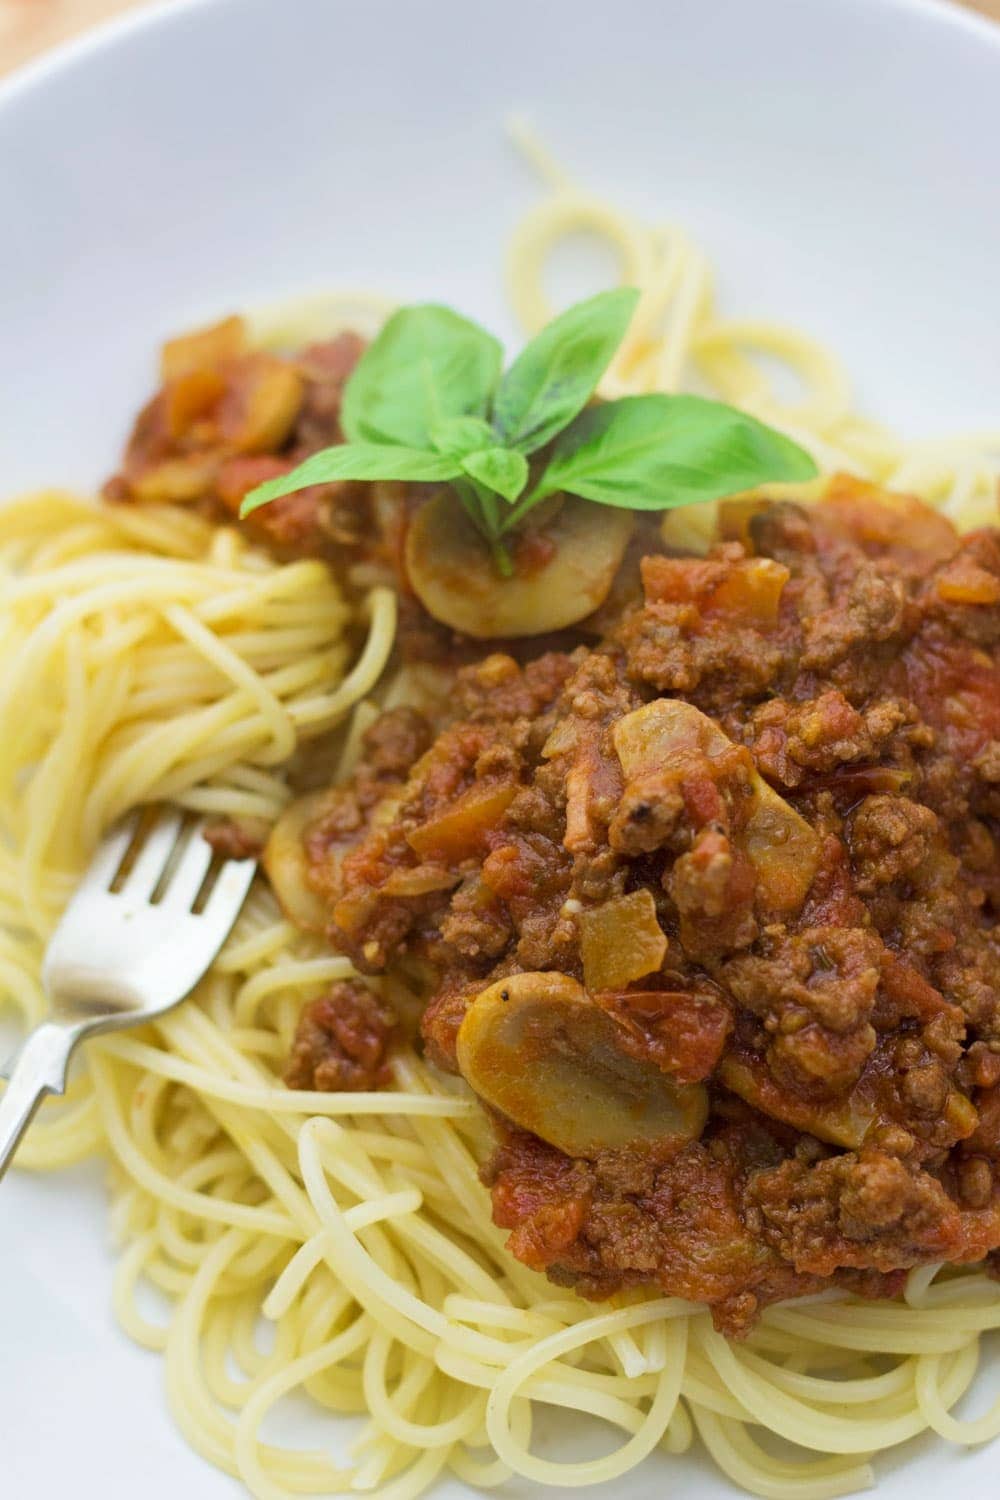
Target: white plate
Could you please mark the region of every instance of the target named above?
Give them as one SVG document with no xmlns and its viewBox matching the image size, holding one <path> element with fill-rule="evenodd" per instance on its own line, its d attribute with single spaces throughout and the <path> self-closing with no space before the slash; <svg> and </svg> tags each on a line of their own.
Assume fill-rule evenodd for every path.
<svg viewBox="0 0 1000 1500">
<path fill-rule="evenodd" d="M 171 0 L 45 62 L 0 90 L 0 490 L 53 481 L 86 485 L 106 470 L 150 377 L 156 340 L 192 320 L 308 286 L 366 284 L 398 296 L 446 299 L 513 335 L 501 290 L 500 249 L 517 215 L 537 199 L 538 183 L 505 142 L 501 125 L 512 105 L 527 108 L 552 146 L 591 188 L 638 210 L 687 223 L 717 259 L 726 309 L 796 321 L 837 346 L 857 374 L 866 408 L 916 434 L 995 425 L 1000 378 L 1000 30 L 927 0 L 518 0 L 487 6 L 460 1 Z M 0 1190 L 0 1471 L 4 1495 L 31 1500 L 72 1493 L 109 1500 L 220 1500 L 238 1488 L 190 1454 L 164 1412 L 161 1362 L 120 1338 L 110 1319 L 106 1218 L 96 1170 L 56 1180 L 9 1179 Z M 966 1455 L 929 1442 L 879 1463 L 884 1500 L 927 1500 L 944 1483 L 992 1488 L 1000 1474 L 1000 1448 Z M 653 1462 L 615 1490 L 632 1500 L 669 1491 L 697 1500 L 727 1492 L 721 1479 L 695 1458 L 672 1471 Z"/>
</svg>

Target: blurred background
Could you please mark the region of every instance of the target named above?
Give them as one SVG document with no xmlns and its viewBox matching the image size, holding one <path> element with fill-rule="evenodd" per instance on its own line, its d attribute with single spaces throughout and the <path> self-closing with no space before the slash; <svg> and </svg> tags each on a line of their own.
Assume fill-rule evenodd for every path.
<svg viewBox="0 0 1000 1500">
<path fill-rule="evenodd" d="M 0 76 L 10 71 L 66 38 L 79 34 L 100 21 L 126 10 L 136 8 L 149 0 L 0 0 Z M 949 3 L 964 4 L 1000 21 L 1000 0 L 949 0 Z M 291 4 L 294 0 L 275 0 L 275 4 Z"/>
</svg>

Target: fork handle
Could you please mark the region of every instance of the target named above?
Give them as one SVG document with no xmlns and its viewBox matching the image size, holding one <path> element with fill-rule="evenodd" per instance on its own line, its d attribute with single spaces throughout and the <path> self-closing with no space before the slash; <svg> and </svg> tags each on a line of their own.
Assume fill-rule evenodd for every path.
<svg viewBox="0 0 1000 1500">
<path fill-rule="evenodd" d="M 0 1099 L 0 1179 L 4 1176 L 19 1143 L 46 1093 L 64 1093 L 69 1059 L 78 1037 L 76 1030 L 47 1021 L 31 1032 L 0 1076 L 6 1075 L 10 1080 Z"/>
</svg>

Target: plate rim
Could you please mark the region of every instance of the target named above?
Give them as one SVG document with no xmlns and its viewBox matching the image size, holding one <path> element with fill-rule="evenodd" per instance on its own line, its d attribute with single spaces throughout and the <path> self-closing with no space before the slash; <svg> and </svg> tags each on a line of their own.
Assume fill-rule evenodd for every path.
<svg viewBox="0 0 1000 1500">
<path fill-rule="evenodd" d="M 0 124 L 7 110 L 16 105 L 22 97 L 87 63 L 90 57 L 109 51 L 132 35 L 182 21 L 201 10 L 228 8 L 236 11 L 239 0 L 142 0 L 131 8 L 103 20 L 48 49 L 39 56 L 15 68 L 11 74 L 0 81 Z M 994 52 L 1000 65 L 1000 22 L 953 0 L 809 0 L 814 7 L 824 5 L 828 11 L 838 10 L 845 19 L 848 5 L 857 17 L 896 13 L 901 21 L 921 22 L 966 34 Z"/>
<path fill-rule="evenodd" d="M 154 35 L 168 23 L 180 31 L 188 24 L 198 25 L 198 12 L 222 14 L 225 9 L 238 15 L 239 0 L 151 0 L 99 22 L 81 35 L 66 40 L 18 68 L 0 82 L 0 127 L 15 120 L 18 107 L 52 85 L 57 100 L 61 80 L 89 67 L 91 59 L 104 59 L 120 44 L 127 49 L 133 36 Z M 816 11 L 820 16 L 838 14 L 846 27 L 863 25 L 866 15 L 873 24 L 896 21 L 900 27 L 935 36 L 968 36 L 979 55 L 990 54 L 1000 66 L 1000 25 L 979 14 L 960 7 L 951 0 L 825 0 L 826 11 Z M 118 1333 L 110 1308 L 110 1273 L 112 1262 L 108 1257 L 108 1280 L 104 1313 L 104 1337 Z M 185 1451 L 193 1463 L 205 1461 L 185 1443 Z M 102 1232 L 100 1223 L 94 1225 L 95 1236 Z M 907 1460 L 917 1468 L 920 1458 Z M 705 1470 L 717 1479 L 715 1468 Z M 212 1470 L 212 1479 L 223 1477 Z M 958 1478 L 957 1454 L 954 1475 Z M 41 108 L 53 107 L 42 101 Z M 977 37 L 983 46 L 975 47 Z"/>
</svg>

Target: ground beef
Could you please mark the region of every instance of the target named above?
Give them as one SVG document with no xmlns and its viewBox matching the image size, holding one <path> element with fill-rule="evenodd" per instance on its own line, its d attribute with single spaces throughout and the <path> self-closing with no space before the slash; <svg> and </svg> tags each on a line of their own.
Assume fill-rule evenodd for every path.
<svg viewBox="0 0 1000 1500">
<path fill-rule="evenodd" d="M 301 1015 L 285 1073 L 285 1083 L 292 1088 L 331 1091 L 369 1091 L 386 1086 L 392 1080 L 387 1058 L 397 1025 L 394 1011 L 370 988 L 355 981 L 342 981 L 333 985 L 329 992 L 306 1005 Z"/>
<path fill-rule="evenodd" d="M 458 670 L 433 730 L 415 718 L 387 717 L 369 731 L 354 786 L 337 790 L 305 843 L 336 946 L 365 971 L 424 975 L 423 1043 L 433 1065 L 460 1071 L 459 1028 L 483 989 L 516 975 L 556 972 L 574 982 L 604 1050 L 583 1058 L 565 1027 L 554 1052 L 581 1067 L 581 1102 L 591 1077 L 631 1079 L 637 1063 L 698 1108 L 661 1139 L 616 1143 L 598 1119 L 588 1149 L 571 1155 L 492 1108 L 498 1149 L 482 1170 L 513 1253 L 560 1284 L 599 1298 L 625 1286 L 650 1285 L 712 1304 L 718 1326 L 740 1333 L 769 1301 L 835 1284 L 869 1296 L 895 1294 L 911 1265 L 982 1258 L 1000 1247 L 1000 758 L 1000 548 L 992 531 L 961 540 L 946 521 L 913 501 L 840 478 L 820 505 L 742 501 L 722 510 L 720 541 L 706 559 L 646 554 L 638 577 L 601 616 L 601 639 L 493 653 Z M 290 1076 L 315 1083 L 334 1029 L 322 1008 L 304 1018 Z M 666 705 L 652 752 L 618 737 L 646 705 Z M 596 957 L 583 935 L 598 919 L 605 946 Z M 362 1063 L 334 1050 L 333 1077 Z"/>
<path fill-rule="evenodd" d="M 792 1160 L 754 1176 L 747 1189 L 748 1204 L 759 1211 L 762 1237 L 799 1271 L 828 1277 L 842 1266 L 891 1271 L 933 1260 L 956 1259 L 962 1248 L 961 1212 L 935 1177 L 892 1156 L 871 1151 L 834 1156 L 812 1165 Z"/>
<path fill-rule="evenodd" d="M 748 718 L 738 712 L 726 716 L 726 727 L 734 739 L 741 739 L 751 747 L 758 767 L 771 782 L 790 788 L 799 787 L 809 776 L 833 774 L 844 766 L 886 759 L 892 753 L 894 737 L 906 745 L 906 731 L 916 717 L 912 707 L 892 699 L 869 705 L 863 712 L 854 707 L 838 689 L 798 704 L 776 697 L 754 708 Z"/>
<path fill-rule="evenodd" d="M 611 1155 L 593 1162 L 571 1161 L 529 1135 L 506 1131 L 485 1175 L 492 1188 L 495 1223 L 511 1230 L 511 1251 L 559 1284 L 570 1285 L 586 1297 L 601 1298 L 624 1286 L 659 1283 L 678 1295 L 713 1303 L 720 1326 L 741 1332 L 768 1301 L 817 1289 L 821 1281 L 791 1267 L 747 1226 L 737 1190 L 741 1168 L 777 1158 L 778 1148 L 762 1131 L 729 1129 L 667 1161 Z"/>
<path fill-rule="evenodd" d="M 420 757 L 429 747 L 433 739 L 433 731 L 425 716 L 409 706 L 404 705 L 381 714 L 362 736 L 361 763 L 363 776 L 379 782 L 387 780 L 405 780 Z"/>
<path fill-rule="evenodd" d="M 857 891 L 864 895 L 901 881 L 916 879 L 940 836 L 940 822 L 933 810 L 905 796 L 881 794 L 865 797 L 850 813 L 848 838 Z"/>
<path fill-rule="evenodd" d="M 225 858 L 240 860 L 260 857 L 266 844 L 270 826 L 262 819 L 249 819 L 219 818 L 206 825 L 204 835 L 214 852 Z"/>
</svg>

